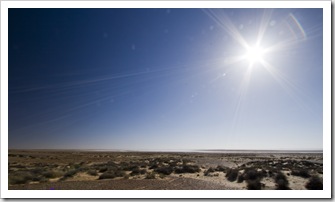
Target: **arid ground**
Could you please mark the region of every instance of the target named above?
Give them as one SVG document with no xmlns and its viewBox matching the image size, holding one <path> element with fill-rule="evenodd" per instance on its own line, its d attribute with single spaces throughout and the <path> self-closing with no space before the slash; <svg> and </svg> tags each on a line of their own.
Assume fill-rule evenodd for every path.
<svg viewBox="0 0 335 202">
<path fill-rule="evenodd" d="M 9 150 L 9 181 L 9 190 L 59 190 L 104 190 L 108 189 L 119 190 L 195 190 L 199 189 L 206 190 L 245 190 L 260 189 L 264 190 L 287 189 L 298 190 L 323 188 L 323 153 L 207 153 L 196 152 L 192 153 L 176 152 L 119 152 L 47 150 Z"/>
</svg>

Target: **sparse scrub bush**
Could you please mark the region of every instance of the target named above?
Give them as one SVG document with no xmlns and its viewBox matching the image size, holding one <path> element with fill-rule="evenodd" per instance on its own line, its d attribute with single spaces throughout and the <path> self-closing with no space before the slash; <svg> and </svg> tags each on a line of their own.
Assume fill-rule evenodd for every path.
<svg viewBox="0 0 335 202">
<path fill-rule="evenodd" d="M 147 165 L 145 164 L 141 164 L 140 167 L 142 168 L 146 168 Z"/>
<path fill-rule="evenodd" d="M 174 171 L 172 167 L 168 166 L 164 166 L 166 167 L 159 167 L 153 170 L 156 172 L 159 173 L 166 175 L 169 175 Z"/>
<path fill-rule="evenodd" d="M 144 169 L 140 169 L 139 167 L 135 167 L 137 168 L 134 168 L 130 174 L 132 176 L 136 175 L 145 174 L 146 172 L 146 170 Z"/>
<path fill-rule="evenodd" d="M 215 171 L 211 166 L 210 168 L 204 171 L 204 176 L 210 176 L 210 173 L 216 172 Z"/>
<path fill-rule="evenodd" d="M 248 180 L 252 181 L 254 180 L 258 180 L 259 178 L 259 180 L 263 177 L 261 173 L 260 173 L 253 168 L 249 168 L 251 169 L 246 169 L 245 172 L 245 179 Z"/>
<path fill-rule="evenodd" d="M 238 175 L 238 169 L 229 169 L 226 174 L 226 179 L 227 177 L 228 181 L 232 181 L 231 182 L 235 181 Z"/>
<path fill-rule="evenodd" d="M 107 172 L 103 173 L 103 174 L 99 176 L 99 179 L 112 179 L 116 177 L 114 173 L 112 172 Z"/>
<path fill-rule="evenodd" d="M 102 173 L 107 171 L 108 169 L 109 168 L 105 166 L 101 168 L 100 167 L 99 172 L 103 172 Z"/>
<path fill-rule="evenodd" d="M 227 167 L 219 165 L 215 168 L 215 171 L 219 171 L 226 172 L 227 168 Z"/>
<path fill-rule="evenodd" d="M 299 176 L 305 178 L 309 178 L 310 176 L 309 172 L 308 171 L 304 169 L 299 169 L 301 170 L 294 170 L 290 173 L 295 176 Z"/>
<path fill-rule="evenodd" d="M 183 166 L 184 165 L 185 165 L 192 162 L 190 159 L 182 159 Z"/>
<path fill-rule="evenodd" d="M 111 167 L 115 167 L 118 165 L 116 163 L 112 161 L 108 161 L 106 164 L 107 166 Z"/>
<path fill-rule="evenodd" d="M 90 169 L 86 166 L 82 166 L 77 169 L 75 169 L 79 172 L 86 172 Z"/>
<path fill-rule="evenodd" d="M 81 166 L 81 164 L 75 164 L 73 165 L 74 169 L 79 169 Z"/>
<path fill-rule="evenodd" d="M 172 167 L 176 167 L 178 164 L 178 162 L 176 161 L 173 161 L 169 162 L 169 165 Z"/>
<path fill-rule="evenodd" d="M 64 174 L 63 173 L 55 171 L 46 171 L 41 174 L 46 178 L 55 178 L 60 177 Z"/>
<path fill-rule="evenodd" d="M 263 177 L 267 177 L 267 171 L 263 169 L 259 172 L 258 172 L 260 177 L 263 178 Z"/>
<path fill-rule="evenodd" d="M 278 172 L 275 177 L 275 179 L 276 185 L 278 190 L 286 190 L 291 188 L 288 187 L 289 183 L 286 177 L 287 176 L 282 173 L 283 172 Z"/>
<path fill-rule="evenodd" d="M 179 174 L 180 173 L 195 173 L 200 171 L 200 167 L 197 165 L 184 165 L 175 169 L 175 173 Z"/>
<path fill-rule="evenodd" d="M 30 169 L 30 173 L 34 175 L 41 175 L 46 171 L 42 168 L 35 168 L 31 170 Z"/>
<path fill-rule="evenodd" d="M 275 189 L 280 190 L 289 190 L 290 188 L 288 186 L 288 182 L 283 179 L 278 179 L 280 180 L 277 180 L 276 184 L 277 188 Z"/>
<path fill-rule="evenodd" d="M 69 178 L 74 176 L 77 172 L 77 170 L 71 170 L 67 172 L 66 172 L 63 177 L 64 178 Z"/>
<path fill-rule="evenodd" d="M 238 175 L 237 182 L 238 183 L 242 183 L 245 179 L 244 180 L 244 176 L 245 175 L 242 174 Z"/>
<path fill-rule="evenodd" d="M 245 176 L 246 180 L 256 180 L 258 177 L 257 171 L 254 169 L 246 169 L 245 172 Z"/>
<path fill-rule="evenodd" d="M 154 169 L 158 168 L 158 165 L 157 164 L 153 164 L 151 165 L 150 165 L 149 169 Z"/>
<path fill-rule="evenodd" d="M 32 181 L 33 177 L 31 174 L 32 173 L 26 172 L 17 172 L 14 174 L 9 176 L 9 184 L 13 185 L 18 184 L 24 184 L 30 182 L 28 181 Z"/>
<path fill-rule="evenodd" d="M 89 170 L 88 169 L 87 174 L 88 174 L 92 176 L 97 176 L 98 174 L 96 170 L 91 170 L 93 169 Z"/>
<path fill-rule="evenodd" d="M 261 190 L 261 184 L 259 179 L 255 179 L 257 180 L 247 180 L 247 189 L 250 190 Z"/>
<path fill-rule="evenodd" d="M 132 171 L 140 168 L 136 165 L 124 165 L 123 167 L 122 165 L 122 170 L 127 171 Z"/>
<path fill-rule="evenodd" d="M 269 177 L 274 177 L 274 173 L 275 174 L 273 170 L 269 170 L 267 173 Z"/>
<path fill-rule="evenodd" d="M 317 176 L 312 176 L 306 184 L 305 187 L 310 190 L 323 190 L 323 183 L 321 178 Z"/>
<path fill-rule="evenodd" d="M 151 172 L 152 173 L 147 173 L 146 177 L 144 178 L 147 179 L 155 179 L 156 177 L 155 178 L 155 173 Z"/>
<path fill-rule="evenodd" d="M 110 170 L 112 171 L 108 171 L 99 176 L 99 179 L 112 179 L 118 177 L 124 177 L 125 175 L 126 174 L 122 171 L 118 170 Z"/>
</svg>

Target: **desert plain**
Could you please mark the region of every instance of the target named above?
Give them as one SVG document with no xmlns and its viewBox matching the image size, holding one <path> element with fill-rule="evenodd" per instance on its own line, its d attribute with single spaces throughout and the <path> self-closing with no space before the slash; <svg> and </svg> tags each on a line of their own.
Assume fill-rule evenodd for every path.
<svg viewBox="0 0 335 202">
<path fill-rule="evenodd" d="M 181 152 L 146 152 L 124 151 L 100 151 L 78 150 L 8 150 L 8 190 L 15 190 L 307 190 L 323 189 L 323 152 L 254 152 L 250 151 L 240 152 L 217 152 L 213 151 Z"/>
</svg>

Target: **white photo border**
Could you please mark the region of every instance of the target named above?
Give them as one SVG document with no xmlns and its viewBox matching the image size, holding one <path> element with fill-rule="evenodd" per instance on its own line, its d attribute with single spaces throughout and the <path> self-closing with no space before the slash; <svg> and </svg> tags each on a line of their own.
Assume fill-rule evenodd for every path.
<svg viewBox="0 0 335 202">
<path fill-rule="evenodd" d="M 331 198 L 331 111 L 331 1 L 2 1 L 1 4 L 1 198 Z M 292 190 L 288 191 L 282 190 L 253 191 L 249 190 L 189 190 L 185 191 L 177 190 L 159 190 L 155 191 L 141 190 L 45 190 L 8 190 L 8 8 L 323 8 L 323 161 L 324 183 L 323 190 L 308 191 L 298 190 Z"/>
</svg>

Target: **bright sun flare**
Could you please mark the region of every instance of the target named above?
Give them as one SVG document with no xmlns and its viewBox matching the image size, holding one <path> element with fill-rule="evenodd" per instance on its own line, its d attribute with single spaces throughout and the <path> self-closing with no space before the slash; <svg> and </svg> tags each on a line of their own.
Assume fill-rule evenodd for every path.
<svg viewBox="0 0 335 202">
<path fill-rule="evenodd" d="M 260 62 L 263 58 L 264 51 L 261 47 L 257 46 L 253 46 L 255 47 L 249 47 L 247 51 L 246 57 L 249 61 L 251 63 Z"/>
</svg>

